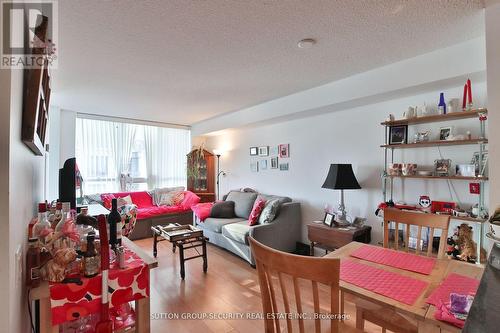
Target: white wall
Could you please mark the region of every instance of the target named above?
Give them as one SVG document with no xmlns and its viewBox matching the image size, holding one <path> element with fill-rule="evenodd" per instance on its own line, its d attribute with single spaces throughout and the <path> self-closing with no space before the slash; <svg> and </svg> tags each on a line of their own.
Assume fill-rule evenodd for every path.
<svg viewBox="0 0 500 333">
<path fill-rule="evenodd" d="M 6 218 L 9 213 L 9 160 L 10 108 L 10 89 L 11 71 L 3 69 L 0 72 L 0 164 L 0 210 Z M 3 221 L 0 225 L 0 284 L 3 288 L 0 288 L 0 298 L 3 302 L 0 302 L 0 322 L 8 326 L 10 314 L 9 308 L 10 292 L 8 287 L 10 283 L 10 271 L 9 260 L 10 256 L 9 241 L 9 221 Z"/>
<path fill-rule="evenodd" d="M 34 155 L 21 141 L 22 106 L 23 90 L 23 72 L 15 69 L 12 73 L 10 128 L 10 156 L 9 161 L 10 167 L 9 176 L 10 180 L 9 189 L 9 240 L 10 256 L 9 260 L 10 274 L 10 281 L 9 286 L 11 294 L 10 303 L 10 332 L 28 332 L 29 326 L 26 304 L 26 290 L 24 286 L 24 261 L 27 241 L 27 225 L 36 212 L 37 203 L 44 200 L 45 158 Z M 21 266 L 23 270 L 20 272 L 16 254 L 21 249 L 22 262 Z"/>
<path fill-rule="evenodd" d="M 61 167 L 67 159 L 75 157 L 75 136 L 76 116 L 76 112 L 68 110 L 61 109 L 60 112 L 60 158 L 59 162 Z"/>
<path fill-rule="evenodd" d="M 487 69 L 488 101 L 489 107 L 492 111 L 489 115 L 490 128 L 497 129 L 490 131 L 489 151 L 490 153 L 489 162 L 491 166 L 490 179 L 491 190 L 490 194 L 490 207 L 491 213 L 500 203 L 500 131 L 496 130 L 500 127 L 500 42 L 499 38 L 500 34 L 500 1 L 490 1 L 486 8 L 485 12 L 486 38 L 487 43 L 486 47 Z M 496 231 L 500 233 L 500 226 Z"/>
<path fill-rule="evenodd" d="M 373 227 L 372 238 L 374 242 L 381 240 L 380 220 L 374 216 L 375 209 L 382 200 L 380 175 L 383 168 L 384 158 L 383 150 L 379 146 L 384 141 L 384 131 L 380 123 L 392 112 L 399 118 L 409 105 L 437 104 L 440 91 L 436 91 L 340 111 L 265 126 L 223 131 L 219 134 L 205 137 L 206 145 L 208 149 L 222 149 L 227 151 L 221 159 L 221 169 L 227 172 L 227 176 L 221 180 L 221 193 L 240 187 L 251 187 L 265 193 L 287 195 L 302 203 L 303 221 L 303 241 L 306 241 L 305 223 L 322 218 L 325 203 L 337 205 L 339 200 L 339 193 L 331 190 L 321 189 L 330 163 L 352 163 L 356 176 L 363 189 L 346 192 L 346 203 L 349 214 L 368 218 L 368 223 Z M 290 171 L 269 170 L 256 173 L 250 172 L 250 162 L 260 158 L 249 157 L 249 147 L 256 146 L 276 145 L 289 142 L 291 158 L 281 161 L 290 163 Z M 414 180 L 407 180 L 404 185 L 397 179 L 395 189 L 395 200 L 402 200 L 415 204 L 421 194 L 429 194 L 433 200 L 458 200 L 451 196 L 446 181 L 434 182 Z M 431 167 L 435 159 L 440 158 L 438 148 L 396 151 L 395 162 L 413 162 Z M 441 147 L 443 158 L 451 158 L 453 164 L 470 162 L 473 152 L 479 149 L 475 146 Z M 477 199 L 468 193 L 468 183 L 453 182 L 460 201 L 470 205 Z M 479 122 L 475 120 L 462 120 L 454 124 L 458 133 L 464 133 L 468 128 L 474 136 L 479 132 Z M 485 104 L 486 87 L 484 82 L 473 82 L 473 94 L 478 107 Z M 444 91 L 447 98 L 462 97 L 463 86 L 458 86 Z M 427 125 L 420 125 L 414 129 L 432 128 L 433 135 L 437 137 L 439 128 L 447 123 L 438 123 Z M 199 142 L 204 139 L 197 138 L 194 142 Z"/>
</svg>

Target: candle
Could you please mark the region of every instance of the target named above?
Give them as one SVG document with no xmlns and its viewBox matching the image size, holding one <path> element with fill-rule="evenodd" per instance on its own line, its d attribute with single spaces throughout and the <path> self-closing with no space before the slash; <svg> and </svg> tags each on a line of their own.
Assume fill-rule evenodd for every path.
<svg viewBox="0 0 500 333">
<path fill-rule="evenodd" d="M 462 109 L 465 110 L 466 108 L 466 104 L 467 88 L 467 84 L 464 85 L 463 100 Z"/>
<path fill-rule="evenodd" d="M 467 80 L 468 92 L 468 101 L 469 105 L 472 105 L 472 98 L 471 87 L 471 83 L 470 79 Z"/>
</svg>

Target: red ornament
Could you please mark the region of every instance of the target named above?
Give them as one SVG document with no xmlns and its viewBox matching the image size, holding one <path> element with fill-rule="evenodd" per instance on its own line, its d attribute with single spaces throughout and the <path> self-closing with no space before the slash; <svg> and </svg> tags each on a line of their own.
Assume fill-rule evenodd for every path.
<svg viewBox="0 0 500 333">
<path fill-rule="evenodd" d="M 471 194 L 480 194 L 480 184 L 478 183 L 469 183 L 469 189 Z"/>
</svg>

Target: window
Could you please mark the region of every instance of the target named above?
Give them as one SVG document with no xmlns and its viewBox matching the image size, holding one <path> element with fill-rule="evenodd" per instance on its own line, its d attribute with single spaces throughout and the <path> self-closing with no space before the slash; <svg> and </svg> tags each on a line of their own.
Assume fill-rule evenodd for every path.
<svg viewBox="0 0 500 333">
<path fill-rule="evenodd" d="M 191 146 L 189 129 L 179 128 L 170 128 L 79 117 L 76 125 L 76 153 L 77 163 L 84 179 L 83 186 L 84 194 L 154 189 L 155 187 L 178 186 L 185 186 L 187 181 L 186 170 L 186 156 Z M 125 186 L 120 181 L 121 175 L 129 175 L 129 180 Z"/>
</svg>

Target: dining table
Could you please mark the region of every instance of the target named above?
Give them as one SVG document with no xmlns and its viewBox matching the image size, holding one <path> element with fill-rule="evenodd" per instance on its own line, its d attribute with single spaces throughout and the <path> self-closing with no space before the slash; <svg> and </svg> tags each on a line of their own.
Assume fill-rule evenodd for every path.
<svg viewBox="0 0 500 333">
<path fill-rule="evenodd" d="M 381 248 L 378 246 L 365 244 L 357 242 L 352 242 L 328 254 L 324 257 L 331 258 L 339 258 L 341 262 L 345 261 L 354 262 L 422 281 L 426 282 L 425 287 L 414 303 L 410 305 L 360 287 L 342 280 L 340 280 L 340 287 L 341 293 L 347 298 L 359 298 L 379 306 L 383 309 L 391 310 L 415 323 L 418 328 L 418 332 L 432 333 L 443 332 L 460 332 L 461 329 L 446 322 L 435 319 L 436 307 L 427 303 L 426 300 L 432 293 L 446 278 L 450 274 L 454 273 L 474 279 L 480 280 L 484 270 L 484 265 L 480 265 L 446 258 L 440 259 L 435 258 L 435 263 L 430 274 L 427 275 L 382 264 L 357 258 L 351 255 L 355 251 L 362 247 L 371 247 L 375 250 Z M 342 296 L 341 310 L 343 314 L 344 305 Z"/>
</svg>

